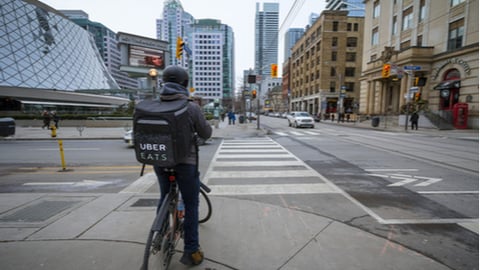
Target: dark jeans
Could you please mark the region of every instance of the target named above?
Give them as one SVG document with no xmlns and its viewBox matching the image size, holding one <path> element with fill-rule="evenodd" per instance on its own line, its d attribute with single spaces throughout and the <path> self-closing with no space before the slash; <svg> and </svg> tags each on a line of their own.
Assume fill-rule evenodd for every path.
<svg viewBox="0 0 480 270">
<path fill-rule="evenodd" d="M 194 252 L 199 249 L 198 220 L 199 195 L 200 185 L 199 173 L 196 165 L 186 164 L 180 164 L 174 167 L 176 174 L 176 178 L 185 206 L 184 231 L 184 251 Z M 170 189 L 170 183 L 168 180 L 168 174 L 165 173 L 161 167 L 154 166 L 154 170 L 157 176 L 161 192 L 159 206 L 158 204 L 157 212 L 159 210 L 161 203 Z"/>
<path fill-rule="evenodd" d="M 418 130 L 418 122 L 414 121 L 412 121 L 411 124 L 411 129 L 413 130 L 415 130 L 413 129 Z"/>
</svg>

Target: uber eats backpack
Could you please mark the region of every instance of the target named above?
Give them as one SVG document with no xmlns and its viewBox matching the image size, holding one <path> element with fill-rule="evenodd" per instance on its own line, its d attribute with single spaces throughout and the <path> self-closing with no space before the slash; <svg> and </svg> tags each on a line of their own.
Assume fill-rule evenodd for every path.
<svg viewBox="0 0 480 270">
<path fill-rule="evenodd" d="M 161 167 L 171 167 L 176 165 L 181 160 L 186 158 L 190 153 L 194 138 L 193 124 L 191 122 L 188 111 L 189 99 L 181 99 L 179 100 L 166 101 L 158 100 L 145 100 L 137 104 L 135 108 L 133 127 L 133 139 L 136 158 L 140 163 L 153 165 L 157 165 Z"/>
</svg>

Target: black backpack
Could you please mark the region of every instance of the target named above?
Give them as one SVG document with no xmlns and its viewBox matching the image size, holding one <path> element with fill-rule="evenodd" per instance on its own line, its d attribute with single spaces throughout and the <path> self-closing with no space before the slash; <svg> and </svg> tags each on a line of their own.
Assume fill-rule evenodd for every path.
<svg viewBox="0 0 480 270">
<path fill-rule="evenodd" d="M 189 99 L 181 99 L 172 101 L 150 100 L 145 100 L 137 104 L 135 108 L 133 127 L 133 141 L 137 160 L 144 164 L 157 165 L 161 167 L 173 167 L 190 155 L 195 135 L 188 110 Z"/>
</svg>

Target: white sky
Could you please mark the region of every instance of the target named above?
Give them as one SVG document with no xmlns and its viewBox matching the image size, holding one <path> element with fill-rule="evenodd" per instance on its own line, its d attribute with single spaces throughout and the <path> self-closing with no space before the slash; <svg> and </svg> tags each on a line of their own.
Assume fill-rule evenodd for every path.
<svg viewBox="0 0 480 270">
<path fill-rule="evenodd" d="M 245 69 L 254 68 L 254 26 L 256 2 L 274 2 L 280 4 L 280 19 L 279 26 L 281 26 L 295 0 L 180 0 L 184 10 L 189 13 L 196 19 L 217 19 L 233 28 L 235 39 L 235 66 L 237 85 Z M 124 32 L 152 38 L 156 38 L 156 19 L 162 17 L 164 0 L 39 0 L 57 10 L 66 9 L 73 9 L 82 10 L 89 14 L 89 20 L 101 23 L 115 32 Z M 285 31 L 289 28 L 304 27 L 309 23 L 309 17 L 311 13 L 321 13 L 325 6 L 325 0 L 299 0 L 303 5 L 294 18 L 281 29 L 279 40 L 279 73 L 283 59 L 283 39 Z"/>
</svg>

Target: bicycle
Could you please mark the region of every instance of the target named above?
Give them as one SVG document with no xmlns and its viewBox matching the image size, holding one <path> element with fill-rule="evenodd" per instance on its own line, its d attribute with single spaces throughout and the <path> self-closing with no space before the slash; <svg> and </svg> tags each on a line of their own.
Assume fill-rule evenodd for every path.
<svg viewBox="0 0 480 270">
<path fill-rule="evenodd" d="M 141 270 L 147 270 L 150 265 L 157 265 L 160 263 L 163 269 L 167 269 L 175 252 L 175 248 L 178 242 L 183 236 L 183 224 L 179 214 L 178 205 L 180 198 L 180 193 L 176 179 L 174 169 L 164 169 L 168 172 L 170 184 L 170 189 L 160 207 L 151 227 L 147 240 Z M 210 219 L 212 212 L 211 202 L 207 195 L 211 191 L 206 185 L 200 182 L 199 209 L 199 223 L 204 223 Z M 160 252 L 160 262 L 151 260 L 151 255 L 155 255 Z M 200 209 L 207 210 L 201 212 Z"/>
</svg>

